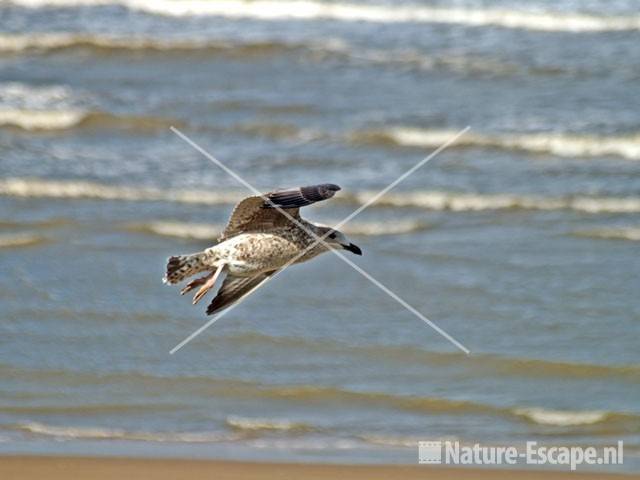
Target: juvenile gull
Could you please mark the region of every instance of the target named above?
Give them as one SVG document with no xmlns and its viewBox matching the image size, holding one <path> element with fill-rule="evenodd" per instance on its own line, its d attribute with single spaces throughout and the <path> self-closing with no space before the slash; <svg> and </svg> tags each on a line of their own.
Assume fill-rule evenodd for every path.
<svg viewBox="0 0 640 480">
<path fill-rule="evenodd" d="M 175 284 L 204 271 L 209 273 L 188 283 L 181 291 L 182 295 L 200 286 L 193 300 L 194 305 L 211 289 L 222 272 L 226 276 L 216 296 L 207 308 L 208 315 L 221 311 L 249 294 L 276 272 L 294 259 L 294 263 L 300 263 L 311 259 L 331 248 L 348 250 L 357 255 L 362 255 L 361 249 L 349 241 L 343 233 L 325 226 L 311 223 L 299 217 L 299 208 L 330 198 L 341 188 L 333 184 L 322 184 L 272 192 L 262 196 L 249 196 L 236 205 L 225 229 L 218 240 L 218 244 L 203 251 L 188 255 L 172 256 L 168 261 L 164 283 Z M 295 219 L 296 223 L 274 207 L 282 209 Z M 324 246 L 310 232 L 323 239 Z"/>
</svg>

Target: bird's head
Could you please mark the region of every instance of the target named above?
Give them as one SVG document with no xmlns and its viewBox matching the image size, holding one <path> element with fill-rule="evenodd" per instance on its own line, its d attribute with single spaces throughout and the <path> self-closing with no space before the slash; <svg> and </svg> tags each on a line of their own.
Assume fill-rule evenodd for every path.
<svg viewBox="0 0 640 480">
<path fill-rule="evenodd" d="M 362 255 L 362 250 L 358 246 L 354 244 L 340 231 L 324 226 L 317 226 L 317 235 L 323 238 L 326 244 L 335 249 L 342 249 L 347 250 L 357 255 Z"/>
</svg>

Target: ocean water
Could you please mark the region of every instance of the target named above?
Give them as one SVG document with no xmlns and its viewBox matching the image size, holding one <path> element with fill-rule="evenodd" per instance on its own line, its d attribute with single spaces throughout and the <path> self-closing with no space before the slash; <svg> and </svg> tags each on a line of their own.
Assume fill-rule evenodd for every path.
<svg viewBox="0 0 640 480">
<path fill-rule="evenodd" d="M 452 439 L 486 444 L 609 445 L 625 441 L 625 471 L 640 471 L 640 4 L 636 0 L 426 1 L 17 0 L 0 2 L 0 453 L 49 453 L 166 456 L 364 463 L 416 463 L 418 440 Z M 332 181 L 343 189 L 333 200 L 304 210 L 305 218 L 326 223 L 341 220 L 467 125 L 472 130 L 343 228 L 365 254 L 351 259 L 470 349 L 469 357 L 331 254 L 287 270 L 174 355 L 168 351 L 207 320 L 203 310 L 161 282 L 166 257 L 210 247 L 235 204 L 247 191 L 170 131 L 174 125 L 262 190 Z"/>
</svg>

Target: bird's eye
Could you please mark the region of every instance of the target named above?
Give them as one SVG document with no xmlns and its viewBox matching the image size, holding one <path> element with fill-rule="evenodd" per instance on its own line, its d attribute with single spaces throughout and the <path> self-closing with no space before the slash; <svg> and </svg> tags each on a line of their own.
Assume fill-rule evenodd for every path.
<svg viewBox="0 0 640 480">
<path fill-rule="evenodd" d="M 331 233 L 328 237 L 331 239 L 335 239 L 336 238 L 336 234 L 335 233 Z"/>
</svg>

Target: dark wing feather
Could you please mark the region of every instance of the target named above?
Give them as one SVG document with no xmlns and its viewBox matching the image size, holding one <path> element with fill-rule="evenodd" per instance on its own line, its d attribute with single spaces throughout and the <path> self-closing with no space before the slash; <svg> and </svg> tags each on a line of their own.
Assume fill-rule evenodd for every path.
<svg viewBox="0 0 640 480">
<path fill-rule="evenodd" d="M 239 277 L 228 275 L 225 279 L 216 296 L 211 302 L 206 311 L 207 315 L 211 315 L 229 307 L 251 293 L 256 289 L 272 275 L 276 272 L 274 271 L 267 272 L 251 277 Z"/>
<path fill-rule="evenodd" d="M 259 196 L 252 196 L 244 199 L 237 204 L 234 208 L 227 224 L 218 241 L 222 241 L 226 239 L 245 232 L 266 231 L 278 225 L 285 224 L 288 219 L 277 210 L 272 209 L 268 210 L 263 208 L 265 202 L 263 198 Z M 294 217 L 297 217 L 297 212 L 292 210 L 288 212 Z"/>
<path fill-rule="evenodd" d="M 275 205 L 265 202 L 264 208 L 274 208 L 274 205 L 283 209 L 294 208 L 299 208 L 321 201 L 328 199 L 334 196 L 336 192 L 340 190 L 339 186 L 332 184 L 321 184 L 319 185 L 309 186 L 272 192 L 265 196 Z"/>
</svg>

